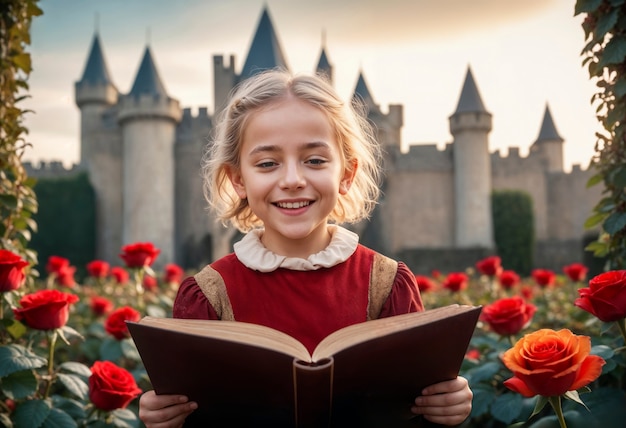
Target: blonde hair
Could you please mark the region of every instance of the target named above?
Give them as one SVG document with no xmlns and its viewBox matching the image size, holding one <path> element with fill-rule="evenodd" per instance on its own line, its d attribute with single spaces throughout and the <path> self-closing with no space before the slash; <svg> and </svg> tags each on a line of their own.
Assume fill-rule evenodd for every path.
<svg viewBox="0 0 626 428">
<path fill-rule="evenodd" d="M 381 159 L 380 147 L 363 112 L 358 110 L 362 105 L 358 103 L 345 103 L 339 98 L 334 89 L 325 79 L 319 76 L 293 75 L 285 71 L 276 69 L 263 72 L 249 78 L 236 87 L 218 120 L 212 140 L 207 147 L 202 164 L 204 195 L 220 220 L 225 223 L 229 221 L 241 231 L 245 232 L 262 225 L 261 221 L 251 210 L 246 199 L 239 198 L 232 185 L 228 176 L 229 169 L 239 170 L 240 166 L 240 153 L 244 131 L 251 116 L 265 106 L 289 96 L 293 96 L 321 110 L 328 117 L 342 156 L 343 166 L 349 168 L 357 164 L 356 172 L 349 191 L 344 195 L 339 195 L 338 202 L 328 218 L 333 223 L 354 223 L 368 217 L 375 206 L 380 193 Z"/>
</svg>

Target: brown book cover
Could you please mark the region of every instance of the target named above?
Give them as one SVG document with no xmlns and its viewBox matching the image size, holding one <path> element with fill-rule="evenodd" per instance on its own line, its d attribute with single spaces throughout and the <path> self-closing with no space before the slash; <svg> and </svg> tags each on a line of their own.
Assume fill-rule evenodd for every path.
<svg viewBox="0 0 626 428">
<path fill-rule="evenodd" d="M 349 326 L 334 332 L 322 341 L 311 356 L 301 343 L 282 332 L 263 326 L 238 322 L 145 317 L 137 323 L 127 322 L 129 330 L 140 354 L 156 394 L 185 394 L 200 406 L 189 418 L 185 426 L 210 426 L 335 427 L 352 426 L 399 427 L 420 426 L 420 419 L 410 412 L 411 404 L 423 387 L 457 377 L 481 310 L 480 306 L 451 305 L 425 311 L 379 319 Z"/>
</svg>

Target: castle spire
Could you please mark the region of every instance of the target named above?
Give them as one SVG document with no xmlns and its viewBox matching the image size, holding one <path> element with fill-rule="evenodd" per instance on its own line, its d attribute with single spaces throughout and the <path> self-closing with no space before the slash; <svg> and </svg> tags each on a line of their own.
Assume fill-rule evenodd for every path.
<svg viewBox="0 0 626 428">
<path fill-rule="evenodd" d="M 82 76 L 79 82 L 81 84 L 88 84 L 93 85 L 102 84 L 104 85 L 113 84 L 110 77 L 106 64 L 98 33 L 96 32 L 93 38 L 91 47 L 87 62 L 84 69 Z"/>
<path fill-rule="evenodd" d="M 549 108 L 548 103 L 546 105 L 542 124 L 540 130 L 539 134 L 534 144 L 538 144 L 549 141 L 554 141 L 563 142 L 564 140 L 558 133 L 556 128 Z"/>
<path fill-rule="evenodd" d="M 265 6 L 262 13 L 259 23 L 240 76 L 240 80 L 244 80 L 261 71 L 276 68 L 289 69 L 272 23 L 267 6 Z"/>
<path fill-rule="evenodd" d="M 364 77 L 362 69 L 359 73 L 358 80 L 354 91 L 352 99 L 363 103 L 366 107 L 370 113 L 378 111 L 378 105 L 375 103 Z"/>
<path fill-rule="evenodd" d="M 474 112 L 486 113 L 487 111 L 482 100 L 473 76 L 470 66 L 468 66 L 466 77 L 462 89 L 458 104 L 455 113 Z"/>
<path fill-rule="evenodd" d="M 320 75 L 325 75 L 332 84 L 333 80 L 333 68 L 328 58 L 326 51 L 326 37 L 325 30 L 322 34 L 322 47 L 320 56 L 317 65 L 316 69 L 316 73 Z"/>
<path fill-rule="evenodd" d="M 168 96 L 161 80 L 153 59 L 149 46 L 147 46 L 133 85 L 129 94 L 135 97 L 139 97 L 141 95 L 152 95 L 167 98 Z"/>
</svg>

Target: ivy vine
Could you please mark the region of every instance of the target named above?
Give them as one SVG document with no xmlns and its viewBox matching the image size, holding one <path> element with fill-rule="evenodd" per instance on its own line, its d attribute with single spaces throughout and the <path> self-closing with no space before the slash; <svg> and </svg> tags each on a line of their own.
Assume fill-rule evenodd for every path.
<svg viewBox="0 0 626 428">
<path fill-rule="evenodd" d="M 32 70 L 30 53 L 25 49 L 30 43 L 30 28 L 33 17 L 41 15 L 42 11 L 37 5 L 38 0 L 0 0 L 0 248 L 9 250 L 22 256 L 33 265 L 37 262 L 37 253 L 27 248 L 32 233 L 37 231 L 37 225 L 32 216 L 37 210 L 38 206 L 36 196 L 33 190 L 34 179 L 28 177 L 22 163 L 22 157 L 29 144 L 25 139 L 27 132 L 23 122 L 28 111 L 20 108 L 20 102 L 28 97 L 28 78 Z"/>
<path fill-rule="evenodd" d="M 575 15 L 586 14 L 582 24 L 586 44 L 581 52 L 583 66 L 587 67 L 591 79 L 595 81 L 598 89 L 590 101 L 596 108 L 596 115 L 602 129 L 596 133 L 595 153 L 591 164 L 597 173 L 588 181 L 588 186 L 604 184 L 603 197 L 594 208 L 592 215 L 587 219 L 585 226 L 589 228 L 601 226 L 601 232 L 598 240 L 588 245 L 587 249 L 599 257 L 606 257 L 607 263 L 606 270 L 621 269 L 626 268 L 626 76 L 626 0 L 576 0 Z"/>
</svg>

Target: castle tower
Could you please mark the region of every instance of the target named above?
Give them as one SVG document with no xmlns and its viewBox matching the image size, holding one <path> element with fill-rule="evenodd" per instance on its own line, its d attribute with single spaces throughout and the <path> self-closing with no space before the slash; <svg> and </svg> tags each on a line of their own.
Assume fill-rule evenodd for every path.
<svg viewBox="0 0 626 428">
<path fill-rule="evenodd" d="M 491 193 L 492 189 L 490 156 L 488 149 L 488 135 L 492 128 L 492 115 L 486 110 L 481 98 L 469 66 L 455 113 L 449 117 L 450 131 L 453 137 L 453 149 L 455 208 L 455 246 L 459 248 L 470 248 L 475 247 L 494 248 L 491 204 Z"/>
<path fill-rule="evenodd" d="M 530 153 L 533 154 L 537 153 L 543 158 L 546 163 L 548 172 L 563 172 L 563 144 L 564 140 L 557 132 L 548 104 L 546 103 L 545 111 L 540 131 L 536 141 L 530 146 Z"/>
<path fill-rule="evenodd" d="M 124 244 L 136 242 L 151 242 L 162 251 L 156 263 L 158 267 L 175 260 L 174 199 L 175 171 L 174 148 L 176 125 L 181 120 L 182 114 L 178 101 L 168 96 L 157 71 L 149 47 L 147 47 L 130 93 L 121 98 L 118 116 L 118 120 L 122 129 L 123 149 L 123 224 L 122 235 Z"/>
<path fill-rule="evenodd" d="M 322 41 L 322 48 L 321 52 L 316 68 L 316 74 L 324 75 L 332 85 L 334 77 L 333 74 L 333 67 L 330 62 L 327 55 L 326 51 L 325 34 Z"/>
<path fill-rule="evenodd" d="M 75 85 L 75 101 L 80 110 L 80 148 L 80 167 L 87 171 L 96 196 L 96 257 L 112 262 L 117 261 L 121 242 L 121 184 L 122 169 L 120 156 L 121 148 L 121 141 L 115 127 L 106 126 L 107 118 L 118 100 L 119 93 L 112 81 L 109 74 L 98 34 L 95 33 L 82 77 Z"/>
</svg>

